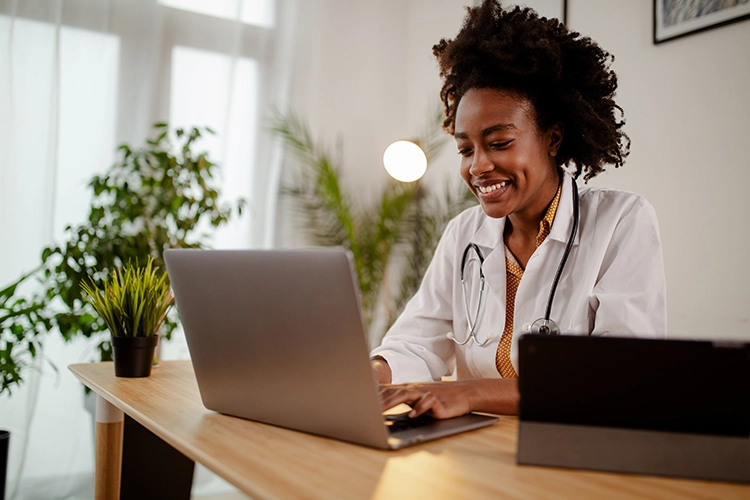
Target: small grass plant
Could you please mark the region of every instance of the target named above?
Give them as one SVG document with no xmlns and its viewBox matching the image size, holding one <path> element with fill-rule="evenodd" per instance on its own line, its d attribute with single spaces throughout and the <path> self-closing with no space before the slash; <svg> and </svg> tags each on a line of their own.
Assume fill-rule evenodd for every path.
<svg viewBox="0 0 750 500">
<path fill-rule="evenodd" d="M 93 281 L 102 289 L 102 280 L 127 263 L 144 266 L 151 257 L 155 266 L 164 269 L 163 252 L 169 248 L 202 248 L 209 244 L 210 229 L 225 225 L 232 217 L 241 215 L 245 201 L 225 202 L 219 190 L 220 168 L 201 148 L 203 137 L 214 132 L 204 127 L 170 129 L 166 123 L 157 123 L 145 145 L 137 148 L 126 144 L 120 145 L 114 163 L 103 172 L 95 175 L 88 181 L 91 203 L 87 220 L 66 227 L 61 240 L 42 250 L 40 266 L 0 290 L 0 396 L 22 385 L 24 372 L 38 368 L 40 361 L 45 361 L 57 372 L 53 362 L 43 355 L 43 337 L 49 333 L 60 334 L 65 342 L 81 336 L 96 341 L 96 360 L 111 361 L 113 356 L 108 327 L 81 294 L 81 283 Z M 167 340 L 180 323 L 171 310 L 160 327 Z"/>
<path fill-rule="evenodd" d="M 113 337 L 149 337 L 155 335 L 174 301 L 165 273 L 149 259 L 145 266 L 128 265 L 114 270 L 103 280 L 100 289 L 92 279 L 81 284 L 84 298 L 93 308 L 106 325 Z"/>
</svg>

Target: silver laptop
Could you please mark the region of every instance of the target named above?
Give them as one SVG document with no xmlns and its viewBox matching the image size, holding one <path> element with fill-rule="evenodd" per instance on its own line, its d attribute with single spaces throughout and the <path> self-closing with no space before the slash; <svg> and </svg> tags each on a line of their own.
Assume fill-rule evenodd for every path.
<svg viewBox="0 0 750 500">
<path fill-rule="evenodd" d="M 446 420 L 425 418 L 409 419 L 404 415 L 384 417 L 370 363 L 352 257 L 340 247 L 296 250 L 166 250 L 165 260 L 185 334 L 203 403 L 209 409 L 226 414 L 377 448 L 394 449 L 490 425 L 497 421 L 496 417 L 472 414 Z"/>
</svg>

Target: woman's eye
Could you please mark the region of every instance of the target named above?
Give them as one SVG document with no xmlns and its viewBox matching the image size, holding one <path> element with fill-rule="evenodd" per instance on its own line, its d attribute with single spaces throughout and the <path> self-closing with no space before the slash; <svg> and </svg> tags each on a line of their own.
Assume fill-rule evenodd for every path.
<svg viewBox="0 0 750 500">
<path fill-rule="evenodd" d="M 472 154 L 472 150 L 468 148 L 463 148 L 465 149 L 460 149 L 458 150 L 458 154 L 464 157 L 470 156 Z"/>
<path fill-rule="evenodd" d="M 513 140 L 508 140 L 510 141 L 496 142 L 492 143 L 488 146 L 492 149 L 498 150 L 500 149 L 504 149 L 510 145 L 512 141 Z"/>
</svg>

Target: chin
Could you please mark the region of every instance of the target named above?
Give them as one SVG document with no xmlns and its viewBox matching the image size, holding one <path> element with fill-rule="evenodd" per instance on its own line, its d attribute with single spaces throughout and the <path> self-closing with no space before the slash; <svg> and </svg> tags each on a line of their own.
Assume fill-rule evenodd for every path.
<svg viewBox="0 0 750 500">
<path fill-rule="evenodd" d="M 509 214 L 509 210 L 496 206 L 492 204 L 485 204 L 480 202 L 483 211 L 488 217 L 499 219 L 505 217 Z"/>
</svg>

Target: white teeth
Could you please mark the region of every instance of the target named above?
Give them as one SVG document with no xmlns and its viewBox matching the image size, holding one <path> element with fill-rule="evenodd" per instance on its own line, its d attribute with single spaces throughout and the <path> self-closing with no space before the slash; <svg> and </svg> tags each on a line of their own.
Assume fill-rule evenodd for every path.
<svg viewBox="0 0 750 500">
<path fill-rule="evenodd" d="M 481 186 L 478 188 L 479 190 L 482 194 L 486 194 L 503 187 L 507 184 L 507 181 L 503 181 L 503 182 L 496 184 L 488 186 Z"/>
</svg>

